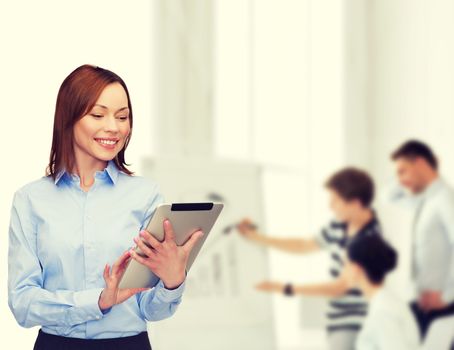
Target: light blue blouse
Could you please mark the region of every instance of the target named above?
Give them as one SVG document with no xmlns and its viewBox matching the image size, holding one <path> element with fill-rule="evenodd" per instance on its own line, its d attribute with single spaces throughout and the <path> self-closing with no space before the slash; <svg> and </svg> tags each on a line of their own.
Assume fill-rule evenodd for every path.
<svg viewBox="0 0 454 350">
<path fill-rule="evenodd" d="M 102 274 L 105 263 L 112 264 L 126 250 L 134 245 L 133 238 L 145 227 L 158 205 L 164 200 L 158 191 L 157 184 L 140 176 L 131 176 L 119 171 L 114 162 L 110 161 L 104 171 L 96 171 L 94 183 L 88 192 L 81 190 L 79 177 L 64 171 L 60 172 L 55 181 L 50 177 L 43 177 L 20 188 L 14 195 L 9 231 L 8 290 L 9 305 L 18 323 L 24 327 L 42 326 L 44 332 L 56 335 L 90 339 L 122 337 L 135 335 L 146 330 L 146 321 L 157 321 L 171 316 L 179 305 L 184 288 L 184 283 L 175 290 L 167 290 L 161 281 L 155 288 L 141 293 L 114 307 L 105 314 L 99 309 L 98 302 L 99 296 L 105 284 Z"/>
</svg>

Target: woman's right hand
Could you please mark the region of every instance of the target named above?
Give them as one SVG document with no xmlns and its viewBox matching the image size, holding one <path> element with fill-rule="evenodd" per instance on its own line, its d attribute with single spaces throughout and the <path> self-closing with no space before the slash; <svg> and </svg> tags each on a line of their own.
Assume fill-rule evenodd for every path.
<svg viewBox="0 0 454 350">
<path fill-rule="evenodd" d="M 103 311 L 108 309 L 115 305 L 123 302 L 132 296 L 138 293 L 150 289 L 148 288 L 132 288 L 120 289 L 119 284 L 123 276 L 130 258 L 130 253 L 128 249 L 113 265 L 111 270 L 109 264 L 106 264 L 103 274 L 106 286 L 100 295 L 98 303 L 100 309 Z"/>
</svg>

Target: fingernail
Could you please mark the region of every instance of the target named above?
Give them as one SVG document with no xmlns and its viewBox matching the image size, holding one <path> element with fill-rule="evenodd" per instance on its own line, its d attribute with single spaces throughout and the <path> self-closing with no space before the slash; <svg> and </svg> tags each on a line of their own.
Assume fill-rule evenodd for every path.
<svg viewBox="0 0 454 350">
<path fill-rule="evenodd" d="M 145 236 L 145 232 L 144 231 L 140 231 L 140 235 L 143 236 Z"/>
<path fill-rule="evenodd" d="M 135 237 L 133 239 L 135 243 L 138 243 L 138 239 L 139 238 Z"/>
</svg>

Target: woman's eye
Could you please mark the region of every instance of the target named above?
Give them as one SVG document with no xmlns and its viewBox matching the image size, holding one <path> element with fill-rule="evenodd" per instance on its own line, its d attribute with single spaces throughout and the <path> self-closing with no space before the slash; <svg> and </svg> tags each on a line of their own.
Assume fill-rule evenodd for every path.
<svg viewBox="0 0 454 350">
<path fill-rule="evenodd" d="M 92 114 L 93 117 L 98 119 L 104 117 L 102 115 L 96 114 Z"/>
<path fill-rule="evenodd" d="M 118 119 L 120 119 L 121 121 L 125 121 L 130 117 L 126 116 L 119 116 Z"/>
</svg>

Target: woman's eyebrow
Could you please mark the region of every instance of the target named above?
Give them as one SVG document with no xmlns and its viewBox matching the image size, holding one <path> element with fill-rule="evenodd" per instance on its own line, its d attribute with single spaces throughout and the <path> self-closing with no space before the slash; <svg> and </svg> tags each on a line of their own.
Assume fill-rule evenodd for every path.
<svg viewBox="0 0 454 350">
<path fill-rule="evenodd" d="M 115 113 L 117 113 L 124 110 L 129 109 L 127 106 L 125 107 L 123 107 L 117 110 Z M 96 104 L 94 105 L 100 107 L 104 109 L 108 109 L 109 108 L 105 106 L 100 104 Z"/>
</svg>

